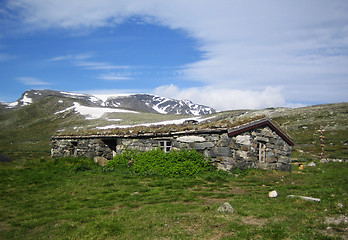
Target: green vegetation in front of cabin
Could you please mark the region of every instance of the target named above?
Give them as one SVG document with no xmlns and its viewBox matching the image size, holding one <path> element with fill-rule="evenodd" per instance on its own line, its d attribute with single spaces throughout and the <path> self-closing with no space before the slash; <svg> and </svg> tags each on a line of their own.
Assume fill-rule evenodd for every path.
<svg viewBox="0 0 348 240">
<path fill-rule="evenodd" d="M 123 154 L 118 154 L 111 160 L 107 162 L 106 169 L 111 170 L 115 170 L 118 168 L 128 167 L 131 172 L 138 173 L 144 176 L 151 175 L 173 177 L 182 177 L 193 176 L 203 172 L 210 172 L 216 170 L 211 164 L 210 161 L 201 154 L 193 150 L 189 151 L 185 149 L 178 151 L 171 151 L 167 153 L 158 148 L 147 152 L 139 152 L 132 150 L 126 149 Z"/>
<path fill-rule="evenodd" d="M 96 165 L 92 159 L 72 158 L 46 159 L 42 158 L 30 161 L 15 161 L 11 163 L 0 163 L 0 239 L 88 239 L 305 239 L 339 239 L 346 233 L 347 225 L 335 225 L 326 223 L 325 218 L 348 214 L 348 163 L 317 163 L 317 167 L 307 167 L 299 171 L 295 165 L 292 173 L 251 169 L 247 171 L 236 171 L 231 174 L 219 171 L 201 172 L 194 176 L 173 178 L 156 175 L 143 175 L 130 170 L 127 166 L 108 171 L 104 168 Z M 234 214 L 226 214 L 216 211 L 223 202 L 229 202 L 234 209 Z M 320 198 L 322 202 L 312 202 L 297 198 L 288 198 L 287 195 L 299 195 Z M 268 191 L 277 190 L 280 195 L 276 198 L 268 198 Z"/>
</svg>

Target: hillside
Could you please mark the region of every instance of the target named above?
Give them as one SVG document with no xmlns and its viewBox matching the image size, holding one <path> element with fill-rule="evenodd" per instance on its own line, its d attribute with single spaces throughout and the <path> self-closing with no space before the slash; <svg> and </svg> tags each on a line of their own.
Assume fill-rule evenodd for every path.
<svg viewBox="0 0 348 240">
<path fill-rule="evenodd" d="M 141 94 L 122 96 L 115 98 L 101 99 L 91 95 L 66 93 L 48 90 L 32 90 L 24 93 L 19 100 L 11 104 L 0 104 L 0 152 L 6 153 L 13 158 L 29 158 L 50 155 L 50 138 L 55 134 L 65 132 L 76 133 L 90 131 L 105 131 L 116 127 L 123 128 L 134 126 L 152 128 L 156 128 L 156 125 L 167 126 L 165 129 L 171 128 L 172 124 L 181 124 L 186 120 L 198 120 L 198 125 L 225 126 L 234 122 L 258 116 L 266 116 L 272 118 L 292 136 L 295 142 L 293 157 L 302 160 L 309 160 L 320 157 L 320 149 L 318 129 L 325 128 L 326 157 L 333 158 L 348 158 L 348 103 L 342 103 L 321 105 L 298 108 L 279 108 L 259 110 L 238 110 L 221 112 L 205 115 L 170 114 L 170 110 L 175 104 L 169 100 L 164 100 L 160 97 Z M 127 103 L 126 99 L 141 102 L 146 106 L 155 106 L 162 109 L 169 109 L 165 115 L 148 111 L 136 104 Z M 188 105 L 183 105 L 181 113 L 185 112 Z M 164 108 L 164 103 L 170 104 Z"/>
</svg>

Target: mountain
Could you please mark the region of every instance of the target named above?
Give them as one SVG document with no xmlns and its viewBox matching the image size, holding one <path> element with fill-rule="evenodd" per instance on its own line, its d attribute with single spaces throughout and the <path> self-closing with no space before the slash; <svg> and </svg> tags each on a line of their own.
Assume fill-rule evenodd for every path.
<svg viewBox="0 0 348 240">
<path fill-rule="evenodd" d="M 214 113 L 215 111 L 213 108 L 192 103 L 191 101 L 187 100 L 175 100 L 148 94 L 132 94 L 134 95 L 112 97 L 107 99 L 104 103 L 105 106 L 112 107 L 116 107 L 136 110 L 136 111 L 156 113 L 167 114 L 192 115 L 208 115 Z"/>
<path fill-rule="evenodd" d="M 107 131 L 111 128 L 124 128 L 134 126 L 141 129 L 141 126 L 174 124 L 181 124 L 188 120 L 195 120 L 196 124 L 204 126 L 224 127 L 230 122 L 237 122 L 246 118 L 252 118 L 260 115 L 269 117 L 276 122 L 293 137 L 295 144 L 292 157 L 304 161 L 311 161 L 319 158 L 321 151 L 319 129 L 325 129 L 325 157 L 332 158 L 348 158 L 348 103 L 325 104 L 298 108 L 272 108 L 260 110 L 233 110 L 213 113 L 208 115 L 184 115 L 188 113 L 195 114 L 207 114 L 210 108 L 194 104 L 188 101 L 169 99 L 147 94 L 136 94 L 122 95 L 105 98 L 105 97 L 48 90 L 31 90 L 26 92 L 15 103 L 0 103 L 0 153 L 5 153 L 13 159 L 29 159 L 39 157 L 46 157 L 50 155 L 50 138 L 58 132 L 65 132 L 78 134 L 88 131 Z M 167 125 L 169 132 L 172 125 Z"/>
<path fill-rule="evenodd" d="M 213 108 L 206 106 L 195 104 L 188 100 L 178 100 L 147 94 L 128 94 L 113 96 L 107 98 L 103 100 L 97 96 L 92 95 L 49 90 L 30 90 L 23 93 L 21 97 L 14 103 L 7 104 L 9 108 L 16 108 L 28 105 L 36 102 L 44 98 L 55 96 L 64 99 L 70 99 L 78 102 L 82 105 L 88 107 L 104 107 L 121 109 L 125 109 L 142 112 L 166 114 L 191 115 L 199 116 L 202 115 L 208 115 L 216 112 Z"/>
</svg>

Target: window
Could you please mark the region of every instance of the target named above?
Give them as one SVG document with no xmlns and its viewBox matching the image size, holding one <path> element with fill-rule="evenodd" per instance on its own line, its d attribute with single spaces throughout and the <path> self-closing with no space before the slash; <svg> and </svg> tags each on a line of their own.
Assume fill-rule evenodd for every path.
<svg viewBox="0 0 348 240">
<path fill-rule="evenodd" d="M 171 141 L 167 140 L 164 140 L 159 142 L 159 146 L 163 151 L 167 153 L 168 152 L 171 150 L 172 145 Z"/>
<path fill-rule="evenodd" d="M 260 162 L 264 163 L 266 160 L 266 145 L 263 143 L 259 143 L 259 162 Z"/>
</svg>

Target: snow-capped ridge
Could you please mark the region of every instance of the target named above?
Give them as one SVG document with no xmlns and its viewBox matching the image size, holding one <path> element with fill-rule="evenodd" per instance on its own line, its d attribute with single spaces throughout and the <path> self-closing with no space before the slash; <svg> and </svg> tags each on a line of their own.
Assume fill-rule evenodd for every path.
<svg viewBox="0 0 348 240">
<path fill-rule="evenodd" d="M 214 113 L 215 111 L 214 109 L 206 106 L 195 104 L 188 100 L 177 100 L 150 94 L 127 94 L 119 96 L 112 97 L 108 97 L 106 101 L 104 101 L 104 106 L 112 106 L 129 109 L 132 109 L 143 112 L 148 112 L 166 114 L 193 115 L 206 115 Z"/>
<path fill-rule="evenodd" d="M 208 115 L 214 113 L 214 109 L 209 107 L 192 103 L 190 100 L 177 100 L 150 94 L 127 94 L 105 95 L 96 95 L 76 93 L 63 91 L 45 90 L 30 90 L 23 93 L 22 97 L 15 102 L 7 104 L 7 108 L 16 108 L 32 104 L 45 97 L 59 97 L 63 101 L 62 99 L 70 99 L 75 102 L 79 102 L 82 106 L 105 108 L 117 108 L 131 110 L 139 112 L 157 113 L 164 114 L 193 115 L 197 116 L 202 115 Z"/>
</svg>

